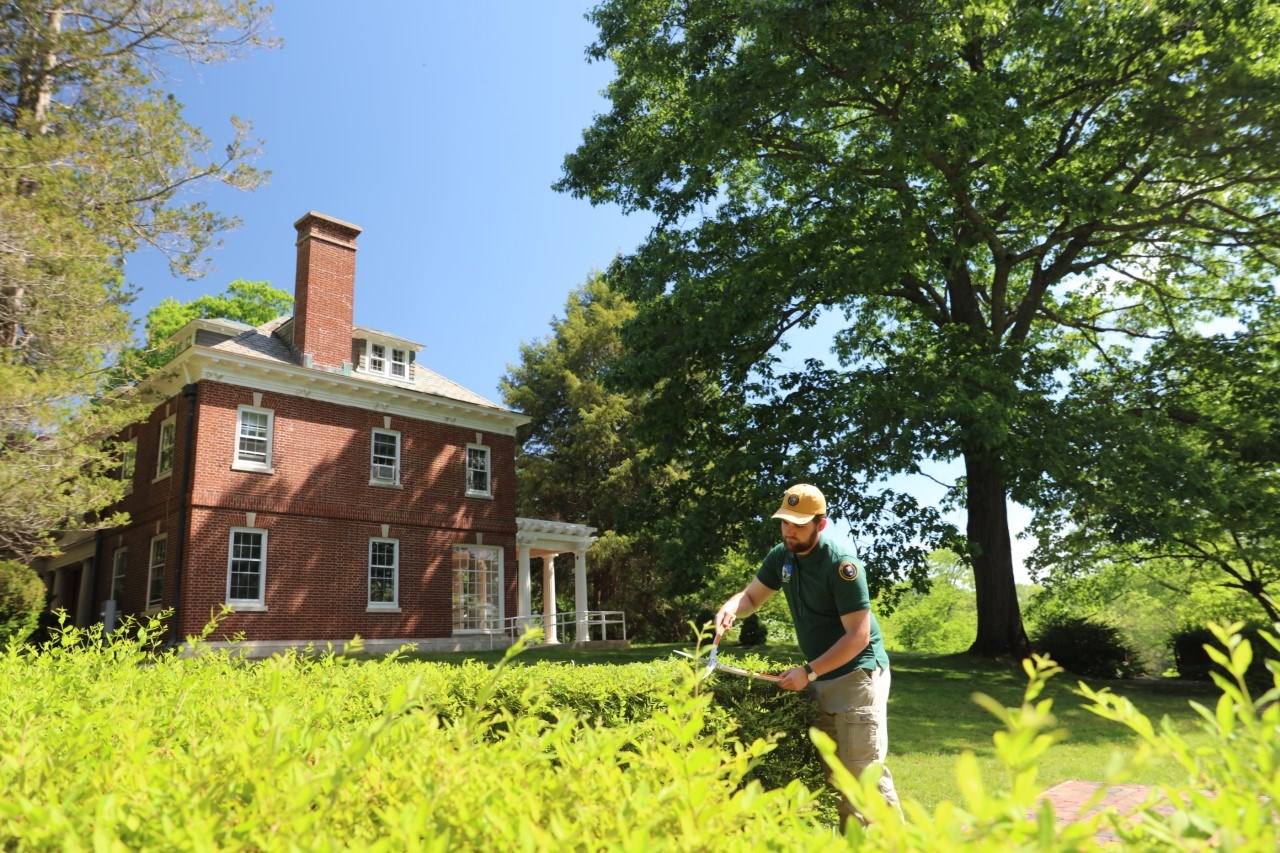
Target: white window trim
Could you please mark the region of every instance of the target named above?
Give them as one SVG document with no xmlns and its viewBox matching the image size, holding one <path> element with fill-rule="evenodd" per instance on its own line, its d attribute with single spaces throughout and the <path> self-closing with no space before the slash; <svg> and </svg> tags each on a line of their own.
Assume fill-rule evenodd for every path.
<svg viewBox="0 0 1280 853">
<path fill-rule="evenodd" d="M 240 405 L 237 409 L 233 451 L 233 462 L 231 468 L 234 470 L 258 473 L 275 474 L 272 464 L 274 440 L 274 414 L 273 410 L 247 405 Z M 240 447 L 241 431 L 243 424 L 243 416 L 245 412 L 267 415 L 267 428 L 265 462 L 259 462 L 240 458 Z"/>
<path fill-rule="evenodd" d="M 505 619 L 505 552 L 503 547 L 497 546 L 458 543 L 453 545 L 450 550 L 450 572 L 457 572 L 453 559 L 453 551 L 460 549 L 471 551 L 480 550 L 492 550 L 497 552 L 497 628 L 459 628 L 451 626 L 452 635 L 487 635 L 501 632 Z M 450 581 L 452 590 L 454 579 L 451 575 Z"/>
<path fill-rule="evenodd" d="M 166 418 L 161 422 L 158 437 L 156 464 L 156 474 L 152 482 L 171 476 L 174 465 L 176 453 L 176 415 Z M 165 445 L 164 438 L 166 427 L 172 427 L 172 442 L 169 455 L 169 467 L 162 470 L 161 466 L 163 461 Z"/>
<path fill-rule="evenodd" d="M 493 486 L 492 481 L 493 477 L 492 464 L 493 457 L 491 448 L 485 445 L 471 443 L 466 446 L 466 451 L 464 455 L 464 463 L 465 493 L 467 497 L 493 498 Z M 486 479 L 489 488 L 483 491 L 472 489 L 471 485 L 470 450 L 481 450 L 485 451 L 486 467 Z"/>
<path fill-rule="evenodd" d="M 145 608 L 145 613 L 152 613 L 162 608 L 164 603 L 164 573 L 168 561 L 167 534 L 162 534 L 151 538 L 148 554 L 148 567 Z M 161 573 L 159 601 L 152 601 L 152 590 L 155 573 L 158 567 Z M 155 549 L 157 541 L 165 541 L 165 560 L 157 566 L 155 562 Z"/>
<path fill-rule="evenodd" d="M 403 440 L 400 431 L 381 428 L 373 428 L 371 432 L 370 455 L 370 485 L 387 488 L 403 488 L 401 481 L 403 452 Z M 374 453 L 376 436 L 380 434 L 394 436 L 396 440 L 396 455 L 393 473 L 393 480 L 374 476 L 375 465 L 374 460 Z M 379 468 L 388 467 L 379 465 Z"/>
<path fill-rule="evenodd" d="M 231 527 L 228 533 L 228 545 L 226 571 L 226 604 L 235 612 L 269 612 L 265 600 L 268 546 L 268 533 L 266 529 L 243 527 Z M 232 599 L 231 594 L 231 580 L 232 562 L 234 558 L 234 540 L 236 532 L 245 533 L 261 534 L 261 560 L 259 572 L 259 596 L 255 599 Z"/>
<path fill-rule="evenodd" d="M 399 590 L 399 574 L 400 544 L 398 539 L 382 537 L 371 537 L 369 540 L 367 582 L 367 602 L 366 612 L 390 612 L 401 613 L 398 596 Z M 373 547 L 375 543 L 392 543 L 395 547 L 395 559 L 392 567 L 392 585 L 393 591 L 392 602 L 373 602 L 372 595 Z"/>
<path fill-rule="evenodd" d="M 125 443 L 121 451 L 121 459 L 119 477 L 123 481 L 125 494 L 130 494 L 133 489 L 133 483 L 137 473 L 137 440 L 136 436 Z M 131 466 L 132 470 L 128 470 Z"/>
<path fill-rule="evenodd" d="M 114 551 L 112 561 L 111 594 L 114 596 L 117 584 L 117 580 L 121 581 L 121 587 L 126 577 L 127 569 L 127 564 L 128 546 L 118 548 Z M 118 614 L 121 599 L 115 599 L 117 603 L 117 612 Z"/>
<path fill-rule="evenodd" d="M 414 374 L 413 369 L 413 350 L 381 341 L 365 339 L 363 353 L 360 359 L 358 371 L 370 375 L 385 377 L 398 382 L 412 382 Z M 383 354 L 379 359 L 373 352 L 374 347 L 381 347 Z M 402 366 L 404 372 L 398 375 L 395 371 L 395 366 Z M 375 358 L 381 361 L 381 369 L 375 367 Z"/>
</svg>

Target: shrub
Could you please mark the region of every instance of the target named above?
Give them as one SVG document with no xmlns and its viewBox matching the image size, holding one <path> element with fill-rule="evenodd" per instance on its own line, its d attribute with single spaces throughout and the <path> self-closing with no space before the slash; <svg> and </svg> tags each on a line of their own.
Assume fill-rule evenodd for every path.
<svg viewBox="0 0 1280 853">
<path fill-rule="evenodd" d="M 1066 670 L 1085 677 L 1110 679 L 1135 677 L 1143 674 L 1143 668 L 1136 654 L 1125 642 L 1116 628 L 1090 619 L 1070 616 L 1061 616 L 1042 625 L 1035 641 L 1036 647 Z"/>
<path fill-rule="evenodd" d="M 1215 643 L 1215 634 L 1208 626 L 1183 629 L 1174 634 L 1170 640 L 1170 646 L 1179 677 L 1198 680 L 1209 680 L 1215 665 L 1209 650 Z M 1252 661 L 1245 675 L 1252 685 L 1266 684 L 1268 673 L 1265 663 L 1269 646 L 1260 640 L 1261 629 L 1255 625 L 1246 625 L 1240 629 L 1239 634 L 1251 643 L 1252 647 L 1260 652 Z"/>
<path fill-rule="evenodd" d="M 768 630 L 757 614 L 753 613 L 741 622 L 739 634 L 739 644 L 746 647 L 764 646 L 767 642 Z"/>
<path fill-rule="evenodd" d="M 17 643 L 25 642 L 36 628 L 46 600 L 46 589 L 44 584 L 33 570 L 23 564 L 0 560 L 0 647 L 11 641 Z"/>
</svg>

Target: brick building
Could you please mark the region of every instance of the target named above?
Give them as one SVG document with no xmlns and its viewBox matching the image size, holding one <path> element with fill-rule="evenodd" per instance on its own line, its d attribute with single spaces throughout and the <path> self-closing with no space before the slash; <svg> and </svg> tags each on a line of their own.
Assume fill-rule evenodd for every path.
<svg viewBox="0 0 1280 853">
<path fill-rule="evenodd" d="M 360 228 L 312 211 L 298 221 L 295 314 L 255 328 L 228 320 L 197 319 L 172 336 L 175 354 L 144 391 L 160 401 L 147 420 L 128 429 L 121 473 L 130 491 L 118 507 L 130 513 L 130 524 L 67 543 L 63 555 L 37 566 L 49 583 L 52 607 L 65 607 L 78 625 L 172 608 L 171 633 L 176 640 L 198 632 L 225 603 L 231 608 L 214 640 L 242 634 L 251 650 L 267 651 L 308 642 L 340 644 L 358 634 L 372 649 L 416 641 L 422 649 L 486 648 L 503 642 L 531 617 L 530 561 L 543 557 L 544 614 L 550 636 L 557 630 L 551 562 L 556 553 L 575 552 L 575 638 L 586 639 L 603 615 L 587 612 L 585 554 L 593 539 L 591 527 L 516 518 L 515 433 L 528 417 L 497 405 L 417 364 L 420 343 L 354 324 L 356 242 Z"/>
</svg>

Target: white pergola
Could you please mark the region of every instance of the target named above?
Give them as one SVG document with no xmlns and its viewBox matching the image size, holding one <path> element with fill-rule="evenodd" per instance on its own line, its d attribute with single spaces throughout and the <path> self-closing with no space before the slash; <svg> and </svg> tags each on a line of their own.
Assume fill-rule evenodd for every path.
<svg viewBox="0 0 1280 853">
<path fill-rule="evenodd" d="M 545 643 L 558 643 L 557 629 L 558 617 L 555 599 L 555 583 L 553 561 L 558 554 L 572 552 L 575 556 L 575 578 L 574 589 L 576 637 L 581 641 L 587 639 L 589 614 L 587 601 L 586 552 L 596 540 L 596 528 L 584 525 L 524 518 L 517 518 L 517 551 L 518 559 L 517 616 L 518 624 L 528 624 L 532 616 L 530 560 L 539 556 L 543 561 L 543 592 L 542 615 L 545 632 Z"/>
</svg>

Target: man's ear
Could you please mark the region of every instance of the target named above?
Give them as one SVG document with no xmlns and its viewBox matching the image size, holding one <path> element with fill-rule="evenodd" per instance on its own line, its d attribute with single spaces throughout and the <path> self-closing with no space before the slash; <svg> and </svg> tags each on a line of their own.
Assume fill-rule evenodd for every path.
<svg viewBox="0 0 1280 853">
<path fill-rule="evenodd" d="M 825 529 L 828 523 L 828 518 L 824 516 L 821 519 L 818 528 L 819 532 Z"/>
</svg>

